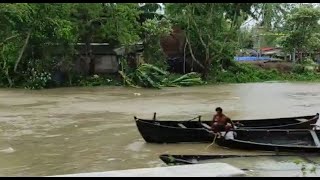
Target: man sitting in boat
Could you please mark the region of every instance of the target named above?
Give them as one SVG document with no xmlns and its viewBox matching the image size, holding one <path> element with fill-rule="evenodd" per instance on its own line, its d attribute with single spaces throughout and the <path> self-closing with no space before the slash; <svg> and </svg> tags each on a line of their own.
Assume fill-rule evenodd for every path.
<svg viewBox="0 0 320 180">
<path fill-rule="evenodd" d="M 218 107 L 214 110 L 216 110 L 216 114 L 213 116 L 213 120 L 212 127 L 211 127 L 214 133 L 220 132 L 223 131 L 229 131 L 233 127 L 231 119 L 224 114 L 223 115 L 223 111 L 221 107 Z"/>
</svg>

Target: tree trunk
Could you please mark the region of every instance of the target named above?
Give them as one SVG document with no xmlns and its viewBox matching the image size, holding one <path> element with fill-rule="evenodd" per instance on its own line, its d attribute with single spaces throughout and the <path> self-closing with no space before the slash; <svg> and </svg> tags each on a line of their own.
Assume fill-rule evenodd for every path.
<svg viewBox="0 0 320 180">
<path fill-rule="evenodd" d="M 22 57 L 29 42 L 30 36 L 31 36 L 31 32 L 30 30 L 27 34 L 27 36 L 25 40 L 24 44 L 21 50 L 20 51 L 19 56 L 15 64 L 14 68 L 14 72 L 17 72 L 17 68 L 19 63 L 20 63 Z"/>
<path fill-rule="evenodd" d="M 86 44 L 86 59 L 87 59 L 91 60 L 89 62 L 89 75 L 94 75 L 95 71 L 95 59 L 92 54 L 92 48 L 90 44 L 90 41 L 87 41 Z"/>
<path fill-rule="evenodd" d="M 204 63 L 204 67 L 202 73 L 202 78 L 205 80 L 207 80 L 209 71 L 210 71 L 210 60 L 209 56 L 206 56 L 205 62 Z"/>
<path fill-rule="evenodd" d="M 91 54 L 90 56 L 89 71 L 89 75 L 94 75 L 95 73 L 95 59 Z"/>
<path fill-rule="evenodd" d="M 295 63 L 296 63 L 296 48 L 293 49 L 292 58 L 292 62 Z"/>
<path fill-rule="evenodd" d="M 211 65 L 210 67 L 211 61 L 210 54 L 210 50 L 208 46 L 206 46 L 205 60 L 204 64 L 204 68 L 203 75 L 202 75 L 204 80 L 207 80 L 208 74 L 210 71 Z M 208 43 L 209 45 L 209 42 Z"/>
<path fill-rule="evenodd" d="M 187 43 L 185 40 L 183 55 L 184 64 L 183 65 L 183 72 L 185 75 L 186 71 L 186 53 Z M 193 70 L 193 66 L 192 67 L 192 72 Z M 191 64 L 193 65 L 193 63 Z"/>
</svg>

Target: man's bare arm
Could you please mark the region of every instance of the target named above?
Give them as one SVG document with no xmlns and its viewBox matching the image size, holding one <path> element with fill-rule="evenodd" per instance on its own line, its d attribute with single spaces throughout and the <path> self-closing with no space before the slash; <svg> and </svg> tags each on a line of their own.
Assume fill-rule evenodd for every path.
<svg viewBox="0 0 320 180">
<path fill-rule="evenodd" d="M 230 125 L 234 126 L 234 124 L 232 120 L 228 117 L 226 117 L 226 122 L 232 124 Z"/>
<path fill-rule="evenodd" d="M 215 114 L 212 119 L 213 122 L 215 122 L 216 116 Z"/>
</svg>

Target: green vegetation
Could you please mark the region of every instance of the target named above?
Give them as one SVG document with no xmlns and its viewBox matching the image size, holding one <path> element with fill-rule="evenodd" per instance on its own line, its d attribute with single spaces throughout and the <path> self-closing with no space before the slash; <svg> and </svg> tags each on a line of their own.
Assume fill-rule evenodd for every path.
<svg viewBox="0 0 320 180">
<path fill-rule="evenodd" d="M 202 75 L 202 78 L 207 79 L 210 71 L 219 69 L 223 61 L 232 61 L 236 51 L 238 48 L 238 32 L 242 23 L 247 19 L 250 13 L 250 9 L 253 3 L 183 3 L 179 4 L 173 3 L 168 3 L 166 6 L 166 11 L 173 20 L 173 22 L 177 24 L 181 27 L 186 30 L 186 41 L 185 50 L 187 54 L 191 56 L 193 61 L 198 65 Z"/>
<path fill-rule="evenodd" d="M 210 83 L 231 82 L 256 82 L 274 80 L 285 80 L 318 81 L 319 75 L 315 72 L 311 72 L 302 67 L 308 62 L 315 60 L 315 54 L 320 48 L 319 24 L 320 16 L 320 11 L 318 7 L 307 5 L 276 3 L 165 3 L 165 15 L 160 15 L 155 12 L 161 7 L 156 3 L 146 3 L 142 5 L 134 3 L 8 3 L 2 3 L 0 7 L 0 87 L 14 87 L 36 89 L 65 86 L 129 85 L 135 87 L 160 88 L 166 86 L 188 86 L 205 84 L 203 80 Z M 235 63 L 233 58 L 240 49 L 253 47 L 254 34 L 240 27 L 251 17 L 258 21 L 257 26 L 264 27 L 266 33 L 282 35 L 265 37 L 264 44 L 281 45 L 287 53 L 307 51 L 310 55 L 306 57 L 301 57 L 291 72 L 286 73 L 276 70 L 266 70 L 248 65 Z M 126 61 L 122 60 L 120 65 L 121 69 L 116 75 L 106 75 L 96 74 L 94 65 L 96 60 L 91 45 L 92 43 L 107 42 L 114 48 L 124 47 L 121 59 L 127 59 L 134 50 L 131 46 L 141 42 L 144 48 L 141 61 L 133 65 Z M 171 74 L 165 70 L 168 66 L 165 55 L 160 45 L 160 39 L 171 34 L 173 25 L 184 29 L 185 41 L 179 48 L 192 66 L 192 71 L 197 71 L 184 75 Z M 84 55 L 89 64 L 88 73 L 82 74 L 75 71 L 76 43 L 85 43 L 85 49 Z M 64 78 L 64 83 L 55 81 L 58 72 Z"/>
<path fill-rule="evenodd" d="M 304 176 L 312 174 L 316 174 L 317 166 L 319 164 L 313 163 L 312 164 L 308 166 L 309 165 L 301 160 L 297 160 L 295 161 L 294 162 L 294 163 L 301 166 L 301 169 L 300 169 L 302 173 L 303 177 Z"/>
<path fill-rule="evenodd" d="M 292 72 L 287 73 L 278 71 L 279 70 L 273 69 L 269 70 L 260 68 L 250 64 L 241 63 L 237 63 L 237 64 L 231 67 L 225 71 L 221 71 L 216 74 L 211 76 L 212 78 L 208 81 L 211 83 L 242 83 L 253 82 L 276 81 L 320 81 L 320 74 L 306 69 L 301 65 L 294 65 Z"/>
<path fill-rule="evenodd" d="M 318 7 L 314 7 L 310 5 L 305 5 L 293 9 L 288 15 L 285 22 L 284 26 L 282 30 L 286 35 L 280 38 L 279 43 L 290 53 L 293 49 L 297 51 L 304 52 L 312 53 L 320 50 L 320 29 L 319 31 L 320 26 L 319 22 L 320 18 L 320 10 Z"/>
</svg>

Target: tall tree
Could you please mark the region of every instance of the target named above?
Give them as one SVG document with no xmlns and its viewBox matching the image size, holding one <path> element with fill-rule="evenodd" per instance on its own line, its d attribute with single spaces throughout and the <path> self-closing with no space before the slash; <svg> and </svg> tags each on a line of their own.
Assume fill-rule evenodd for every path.
<svg viewBox="0 0 320 180">
<path fill-rule="evenodd" d="M 275 30 L 283 25 L 285 19 L 287 15 L 296 5 L 291 3 L 255 3 L 253 6 L 253 16 L 258 22 L 259 26 L 263 26 L 266 30 L 271 31 Z"/>
<path fill-rule="evenodd" d="M 228 60 L 232 60 L 238 46 L 237 41 L 237 34 L 241 24 L 247 19 L 252 2 L 243 4 L 239 3 L 195 3 L 191 4 L 185 3 L 183 4 L 166 4 L 166 11 L 171 19 L 180 26 L 185 29 L 186 33 L 186 46 L 185 46 L 193 60 L 195 62 L 203 69 L 201 71 L 203 79 L 207 77 L 211 68 L 218 70 L 221 66 L 222 61 Z"/>
<path fill-rule="evenodd" d="M 319 23 L 320 19 L 320 11 L 319 7 L 315 7 L 310 5 L 302 5 L 292 10 L 286 20 L 285 25 L 285 31 L 286 35 L 280 40 L 282 44 L 288 52 L 292 52 L 295 49 L 301 52 L 310 52 L 319 50 L 320 46 L 320 38 L 319 40 L 320 27 Z"/>
<path fill-rule="evenodd" d="M 0 62 L 2 69 L 0 73 L 2 77 L 6 77 L 9 83 L 9 86 L 13 86 L 16 81 L 29 81 L 27 80 L 23 80 L 19 77 L 40 73 L 35 71 L 36 67 L 33 67 L 33 72 L 30 72 L 34 62 L 23 62 L 22 59 L 29 58 L 32 56 L 35 58 L 42 58 L 43 60 L 36 64 L 39 68 L 43 64 L 48 64 L 50 68 L 50 63 L 44 63 L 47 53 L 45 46 L 49 43 L 55 43 L 59 42 L 61 43 L 74 41 L 74 36 L 73 31 L 74 29 L 72 23 L 65 18 L 69 16 L 69 5 L 45 3 L 41 4 L 31 4 L 25 3 L 19 4 L 12 3 L 8 4 L 0 4 L 0 12 L 1 20 L 0 25 L 2 28 L 1 36 L 3 40 L 1 44 L 2 48 Z M 18 73 L 20 67 L 21 67 L 20 71 L 24 70 L 23 73 Z M 23 63 L 27 66 L 18 66 Z M 36 46 L 36 50 L 32 48 Z M 12 78 L 14 76 L 17 78 Z"/>
<path fill-rule="evenodd" d="M 81 4 L 74 4 L 73 17 L 74 15 L 73 22 L 77 25 L 79 34 L 79 40 L 86 43 L 87 51 L 87 56 L 90 60 L 90 66 L 89 73 L 93 74 L 95 70 L 94 64 L 95 59 L 93 56 L 91 47 L 89 43 L 96 42 L 107 42 L 113 46 L 121 46 L 119 45 L 129 46 L 135 43 L 139 40 L 139 26 L 138 19 L 141 12 L 139 8 L 138 4 L 123 3 L 123 4 L 110 3 L 106 4 L 98 3 L 89 3 L 85 5 L 81 3 Z"/>
</svg>

